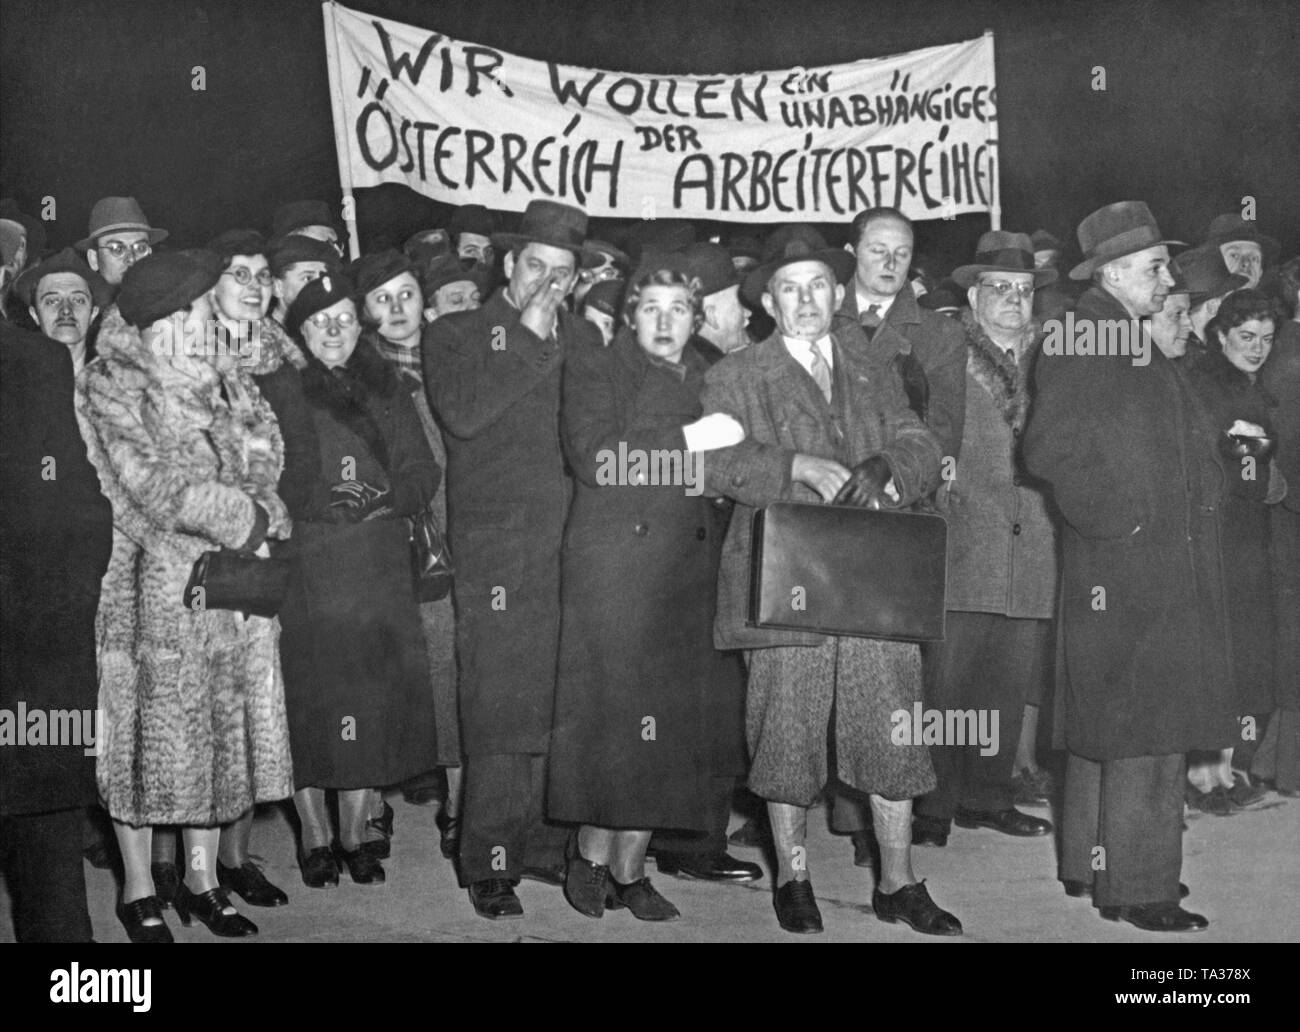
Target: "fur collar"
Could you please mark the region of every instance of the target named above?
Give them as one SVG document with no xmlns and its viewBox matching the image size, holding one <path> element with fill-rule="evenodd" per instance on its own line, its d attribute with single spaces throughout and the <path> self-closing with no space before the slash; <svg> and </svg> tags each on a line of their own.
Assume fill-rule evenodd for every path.
<svg viewBox="0 0 1300 1032">
<path fill-rule="evenodd" d="M 1013 429 L 1023 429 L 1029 405 L 1030 372 L 1041 341 L 1040 326 L 1032 319 L 1022 334 L 1022 354 L 1018 361 L 1013 361 L 1000 346 L 994 343 L 976 321 L 972 310 L 966 309 L 961 312 L 961 320 L 966 332 L 966 342 L 968 353 L 968 368 L 972 377 L 991 397 L 1001 410 L 1004 419 Z"/>
<path fill-rule="evenodd" d="M 141 331 L 126 323 L 116 305 L 111 305 L 102 318 L 96 345 L 98 357 L 88 368 L 112 369 L 115 374 L 167 389 L 201 393 L 218 390 L 221 376 L 211 361 L 202 356 L 178 354 L 161 354 L 145 344 Z"/>
<path fill-rule="evenodd" d="M 303 351 L 307 364 L 302 374 L 303 392 L 310 406 L 324 410 L 363 440 L 382 468 L 389 470 L 389 451 L 382 432 L 373 414 L 376 403 L 391 400 L 396 394 L 405 390 L 400 374 L 393 365 L 376 353 L 362 336 L 348 361 L 342 368 L 330 369 L 308 351 Z"/>
</svg>

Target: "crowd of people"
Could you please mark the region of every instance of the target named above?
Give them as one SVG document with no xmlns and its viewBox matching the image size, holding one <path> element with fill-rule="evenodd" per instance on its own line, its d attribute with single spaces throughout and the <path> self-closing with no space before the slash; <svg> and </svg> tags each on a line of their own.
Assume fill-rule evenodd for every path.
<svg viewBox="0 0 1300 1032">
<path fill-rule="evenodd" d="M 1077 265 L 1049 232 L 990 231 L 947 276 L 916 253 L 912 222 L 892 207 L 857 213 L 843 248 L 806 223 L 709 240 L 678 219 L 634 223 L 614 242 L 591 238 L 583 210 L 534 200 L 509 232 L 487 208 L 469 204 L 395 248 L 344 258 L 347 229 L 324 202 L 287 202 L 269 230 L 230 229 L 197 249 L 174 248 L 132 197 L 97 201 L 84 240 L 47 253 L 41 221 L 1 204 L 4 712 L 96 711 L 94 741 L 8 739 L 0 749 L 0 830 L 20 941 L 89 941 L 83 859 L 121 869 L 118 915 L 131 941 L 172 942 L 165 911 L 231 938 L 258 932 L 229 894 L 256 908 L 291 902 L 249 856 L 255 806 L 293 799 L 304 886 L 383 883 L 396 814 L 388 799 L 437 806 L 441 848 L 482 918 L 522 918 L 521 880 L 555 886 L 587 918 L 620 908 L 647 922 L 682 916 L 646 873 L 724 882 L 764 876 L 730 848 L 769 848 L 777 923 L 791 934 L 823 931 L 806 845 L 809 809 L 820 801 L 872 880 L 874 915 L 933 936 L 964 931 L 915 873 L 915 848 L 946 848 L 954 825 L 1026 838 L 1051 834 L 1046 803 L 1061 803 L 1060 883 L 1106 917 L 1159 933 L 1206 928 L 1180 879 L 1186 809 L 1224 815 L 1300 787 L 1300 267 L 1252 220 L 1220 215 L 1193 246 L 1165 238 L 1144 202 L 1109 203 L 1079 223 Z M 766 505 L 788 501 L 943 514 L 948 524 L 946 637 L 930 644 L 755 626 L 749 610 L 753 521 Z M 425 518 L 446 533 L 455 579 L 450 595 L 423 601 L 412 565 L 412 528 Z M 993 716 L 996 741 L 899 738 L 896 715 L 921 710 Z M 282 578 L 272 609 L 216 601 L 219 560 L 249 576 Z M 735 808 L 750 818 L 727 838 Z"/>
</svg>

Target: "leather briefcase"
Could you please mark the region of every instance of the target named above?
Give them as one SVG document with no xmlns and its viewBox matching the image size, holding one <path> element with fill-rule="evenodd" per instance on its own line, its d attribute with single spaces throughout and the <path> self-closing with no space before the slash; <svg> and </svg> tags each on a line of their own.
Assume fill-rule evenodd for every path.
<svg viewBox="0 0 1300 1032">
<path fill-rule="evenodd" d="M 751 562 L 750 623 L 758 627 L 912 641 L 935 641 L 944 638 L 946 590 L 946 521 L 939 515 L 804 503 L 783 502 L 770 505 L 754 514 Z"/>
</svg>

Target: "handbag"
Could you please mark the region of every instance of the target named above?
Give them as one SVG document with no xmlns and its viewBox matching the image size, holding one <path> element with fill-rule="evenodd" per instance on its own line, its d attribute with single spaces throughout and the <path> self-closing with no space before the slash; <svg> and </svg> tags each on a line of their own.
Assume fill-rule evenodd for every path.
<svg viewBox="0 0 1300 1032">
<path fill-rule="evenodd" d="M 942 516 L 913 512 L 781 501 L 758 511 L 753 520 L 749 622 L 756 627 L 908 641 L 935 641 L 945 637 L 947 523 Z"/>
<path fill-rule="evenodd" d="M 262 558 L 249 553 L 224 548 L 218 551 L 207 551 L 196 560 L 184 590 L 183 605 L 194 611 L 209 609 L 231 610 L 263 617 L 271 617 L 277 614 L 286 596 L 290 570 L 290 561 L 277 558 Z"/>
<path fill-rule="evenodd" d="M 445 536 L 431 508 L 427 508 L 412 518 L 410 535 L 415 595 L 419 603 L 436 601 L 446 597 L 452 589 L 454 570 Z"/>
</svg>

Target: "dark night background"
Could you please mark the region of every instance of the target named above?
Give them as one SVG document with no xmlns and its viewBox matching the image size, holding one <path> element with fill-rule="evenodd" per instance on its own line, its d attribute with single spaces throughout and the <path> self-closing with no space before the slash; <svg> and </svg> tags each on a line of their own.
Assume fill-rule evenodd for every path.
<svg viewBox="0 0 1300 1032">
<path fill-rule="evenodd" d="M 1239 209 L 1243 195 L 1254 196 L 1261 228 L 1283 240 L 1283 257 L 1300 252 L 1300 6 L 1291 0 L 1103 0 L 1099 2 L 899 2 L 895 0 L 527 0 L 353 0 L 350 7 L 538 59 L 636 72 L 723 73 L 843 62 L 976 37 L 987 27 L 997 32 L 1003 225 L 1028 232 L 1042 225 L 1070 242 L 1080 217 L 1104 203 L 1139 198 L 1149 201 L 1166 235 L 1197 243 L 1212 215 Z M 275 207 L 285 199 L 339 197 L 320 4 L 314 0 L 4 0 L 0 5 L 0 190 L 34 215 L 47 194 L 57 201 L 57 220 L 46 225 L 52 248 L 84 236 L 91 204 L 102 195 L 133 194 L 177 245 L 196 245 L 230 226 L 266 226 Z M 448 209 L 398 186 L 358 194 L 363 247 L 380 246 L 437 221 Z M 952 265 L 968 256 L 987 216 L 924 224 L 919 243 Z M 191 91 L 191 68 L 206 67 L 207 92 Z M 1107 92 L 1089 87 L 1096 64 L 1106 67 Z"/>
</svg>

